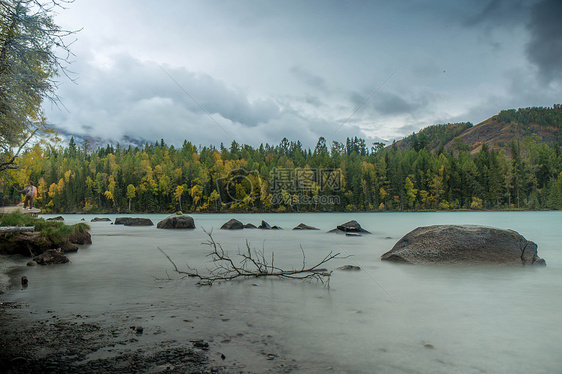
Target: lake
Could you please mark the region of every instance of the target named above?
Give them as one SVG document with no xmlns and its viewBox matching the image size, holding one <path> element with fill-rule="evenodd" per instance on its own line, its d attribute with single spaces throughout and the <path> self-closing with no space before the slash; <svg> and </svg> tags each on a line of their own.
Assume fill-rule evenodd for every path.
<svg viewBox="0 0 562 374">
<path fill-rule="evenodd" d="M 301 373 L 321 373 L 331 371 L 337 373 L 546 373 L 561 372 L 562 310 L 562 212 L 435 212 L 428 213 L 236 214 L 193 214 L 197 229 L 188 231 L 159 230 L 154 227 L 126 227 L 105 222 L 90 223 L 93 243 L 70 255 L 71 265 L 28 268 L 19 270 L 31 280 L 27 290 L 11 292 L 8 297 L 24 302 L 39 311 L 55 311 L 61 315 L 85 315 L 124 320 L 135 318 L 162 327 L 170 339 L 185 339 L 187 333 L 211 335 L 225 356 L 235 355 L 248 340 L 237 342 L 236 336 L 266 336 L 286 358 L 295 360 Z M 412 228 L 434 224 L 479 224 L 514 230 L 538 244 L 539 256 L 546 260 L 548 267 L 444 267 L 412 266 L 381 262 L 379 257 Z M 347 257 L 333 260 L 324 267 L 334 271 L 328 288 L 319 283 L 294 280 L 255 279 L 198 287 L 194 279 L 179 279 L 171 265 L 158 249 L 164 250 L 183 270 L 186 263 L 204 273 L 209 264 L 209 247 L 203 244 L 208 238 L 203 228 L 232 255 L 246 248 L 246 240 L 252 248 L 263 249 L 268 256 L 274 251 L 276 265 L 285 268 L 301 268 L 303 247 L 308 265 L 333 252 Z M 258 225 L 262 219 L 285 230 L 218 230 L 230 217 Z M 371 235 L 356 237 L 326 233 L 329 229 L 355 218 Z M 88 223 L 93 215 L 64 215 L 66 223 L 73 224 L 84 218 Z M 346 264 L 361 266 L 361 272 L 346 272 L 333 269 Z M 316 231 L 291 231 L 301 222 L 320 228 Z M 151 219 L 155 224 L 168 215 L 131 215 Z M 199 322 L 188 331 L 186 325 L 194 318 Z M 154 278 L 167 278 L 167 273 L 175 280 L 165 281 Z M 114 220 L 118 215 L 98 215 Z"/>
</svg>

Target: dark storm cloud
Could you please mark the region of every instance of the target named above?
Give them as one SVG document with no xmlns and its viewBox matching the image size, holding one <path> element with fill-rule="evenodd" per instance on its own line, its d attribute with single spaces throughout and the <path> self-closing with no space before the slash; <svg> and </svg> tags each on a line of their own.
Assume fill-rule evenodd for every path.
<svg viewBox="0 0 562 374">
<path fill-rule="evenodd" d="M 557 79 L 562 78 L 562 1 L 558 0 L 545 0 L 538 3 L 533 7 L 530 21 L 528 25 L 531 37 L 529 42 L 526 47 L 526 51 L 529 61 L 538 67 L 541 78 L 548 82 Z"/>
<path fill-rule="evenodd" d="M 533 1 L 515 0 L 490 0 L 486 1 L 475 1 L 468 3 L 474 11 L 468 13 L 463 23 L 465 26 L 469 27 L 482 26 L 491 27 L 502 26 L 508 24 L 512 24 L 516 25 L 525 20 L 528 14 L 528 9 L 532 2 Z"/>
<path fill-rule="evenodd" d="M 77 85 L 65 85 L 60 93 L 69 112 L 51 112 L 49 117 L 60 120 L 59 124 L 68 129 L 79 127 L 85 130 L 90 129 L 99 136 L 118 136 L 132 133 L 149 139 L 160 132 L 164 138 L 173 139 L 178 135 L 185 136 L 201 133 L 212 134 L 225 134 L 214 121 L 225 127 L 235 124 L 239 127 L 257 127 L 281 116 L 281 111 L 277 104 L 270 100 L 256 100 L 250 101 L 244 91 L 230 87 L 208 75 L 194 73 L 182 68 L 162 67 L 152 62 L 144 62 L 126 55 L 113 56 L 102 68 L 94 63 L 81 66 L 82 73 Z M 210 114 L 214 120 L 210 119 L 204 111 Z M 236 131 L 231 128 L 228 133 Z"/>
<path fill-rule="evenodd" d="M 530 38 L 525 48 L 525 54 L 528 60 L 538 68 L 540 77 L 543 81 L 549 82 L 562 76 L 562 0 L 518 0 L 514 1 L 502 0 L 491 0 L 483 2 L 474 2 L 470 3 L 475 10 L 468 13 L 462 25 L 473 29 L 481 28 L 484 35 L 492 45 L 498 45 L 490 35 L 490 30 L 498 30 L 506 27 L 516 27 L 526 23 Z M 522 39 L 521 45 L 526 41 Z"/>
</svg>

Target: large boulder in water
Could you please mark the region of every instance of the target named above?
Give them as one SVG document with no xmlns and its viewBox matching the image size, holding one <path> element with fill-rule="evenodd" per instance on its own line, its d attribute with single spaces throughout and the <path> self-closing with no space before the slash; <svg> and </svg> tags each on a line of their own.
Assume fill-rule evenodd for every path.
<svg viewBox="0 0 562 374">
<path fill-rule="evenodd" d="M 154 225 L 152 221 L 150 219 L 146 218 L 130 218 L 123 224 L 126 226 L 152 226 Z"/>
<path fill-rule="evenodd" d="M 118 217 L 117 219 L 116 217 L 114 224 L 117 225 L 122 224 L 126 226 L 153 226 L 153 222 L 150 219 L 146 218 L 124 217 Z"/>
<path fill-rule="evenodd" d="M 225 223 L 221 226 L 221 229 L 230 230 L 235 230 L 244 229 L 244 227 L 243 223 L 233 218 L 232 219 Z"/>
<path fill-rule="evenodd" d="M 521 265 L 546 265 L 545 261 L 537 255 L 537 246 L 534 242 L 526 240 L 523 236 L 514 231 L 484 226 L 472 225 L 436 225 L 417 228 L 407 234 L 398 241 L 391 250 L 381 256 L 381 260 L 401 263 L 418 264 L 448 264 L 452 265 L 489 264 Z"/>
<path fill-rule="evenodd" d="M 119 217 L 115 219 L 114 224 L 117 225 L 123 224 L 132 217 Z"/>
<path fill-rule="evenodd" d="M 195 229 L 194 221 L 192 217 L 188 215 L 180 215 L 174 214 L 164 219 L 157 224 L 157 229 Z"/>
<path fill-rule="evenodd" d="M 44 252 L 40 255 L 34 257 L 33 259 L 37 264 L 42 265 L 59 264 L 68 263 L 69 259 L 59 250 L 53 249 L 49 249 Z"/>
</svg>

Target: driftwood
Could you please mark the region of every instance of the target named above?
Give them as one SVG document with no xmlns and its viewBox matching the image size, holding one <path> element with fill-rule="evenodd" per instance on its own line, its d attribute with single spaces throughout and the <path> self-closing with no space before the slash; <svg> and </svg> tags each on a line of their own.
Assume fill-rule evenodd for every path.
<svg viewBox="0 0 562 374">
<path fill-rule="evenodd" d="M 310 280 L 315 280 L 319 281 L 329 288 L 330 277 L 332 272 L 322 267 L 326 263 L 335 258 L 342 258 L 339 253 L 330 252 L 320 261 L 312 266 L 307 266 L 305 253 L 301 246 L 302 256 L 302 264 L 300 268 L 288 270 L 282 269 L 275 265 L 275 259 L 273 251 L 270 259 L 266 258 L 265 250 L 252 250 L 247 240 L 246 243 L 246 250 L 237 252 L 236 259 L 232 257 L 224 250 L 220 244 L 215 241 L 211 234 L 206 231 L 205 232 L 209 237 L 208 242 L 202 243 L 210 246 L 212 251 L 206 256 L 210 257 L 213 267 L 208 269 L 208 275 L 200 274 L 198 270 L 192 268 L 187 265 L 187 270 L 180 270 L 175 263 L 164 250 L 158 248 L 173 266 L 175 272 L 183 277 L 194 277 L 199 279 L 198 285 L 211 285 L 215 282 L 220 281 L 229 281 L 241 278 L 276 277 L 293 279 Z"/>
<path fill-rule="evenodd" d="M 32 226 L 3 226 L 5 227 L 0 227 L 0 233 L 4 233 L 21 232 L 34 232 L 34 227 Z"/>
</svg>

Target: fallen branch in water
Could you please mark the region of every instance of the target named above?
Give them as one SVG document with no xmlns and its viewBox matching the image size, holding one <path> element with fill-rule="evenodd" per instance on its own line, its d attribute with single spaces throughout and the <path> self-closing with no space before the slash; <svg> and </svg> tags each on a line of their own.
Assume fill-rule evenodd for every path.
<svg viewBox="0 0 562 374">
<path fill-rule="evenodd" d="M 210 274 L 206 275 L 200 274 L 197 269 L 192 269 L 187 265 L 188 271 L 180 270 L 175 263 L 165 251 L 160 248 L 158 248 L 173 266 L 175 272 L 185 277 L 195 277 L 199 279 L 199 285 L 211 285 L 215 282 L 220 281 L 229 281 L 241 278 L 276 277 L 293 279 L 310 280 L 315 280 L 319 281 L 328 287 L 330 278 L 332 272 L 320 267 L 335 258 L 342 258 L 339 253 L 335 253 L 331 252 L 320 261 L 313 266 L 307 267 L 305 253 L 301 246 L 302 256 L 302 265 L 300 269 L 285 270 L 275 265 L 275 259 L 273 251 L 270 260 L 266 259 L 265 250 L 252 250 L 247 240 L 245 252 L 240 251 L 236 256 L 236 260 L 232 257 L 222 248 L 221 244 L 217 243 L 209 232 L 205 231 L 209 238 L 207 242 L 203 243 L 210 246 L 212 250 L 207 256 L 211 258 L 211 263 L 215 266 L 207 269 Z"/>
</svg>

